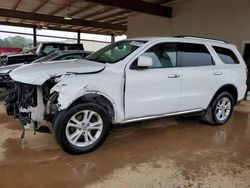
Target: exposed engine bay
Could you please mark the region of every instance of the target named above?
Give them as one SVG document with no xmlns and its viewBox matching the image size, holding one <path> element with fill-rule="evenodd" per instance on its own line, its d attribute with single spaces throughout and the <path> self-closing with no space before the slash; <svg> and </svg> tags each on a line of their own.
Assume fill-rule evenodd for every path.
<svg viewBox="0 0 250 188">
<path fill-rule="evenodd" d="M 58 94 L 55 92 L 50 95 L 50 90 L 56 83 L 55 79 L 50 79 L 41 86 L 26 84 L 18 82 L 14 82 L 14 87 L 9 92 L 7 96 L 5 101 L 6 109 L 8 115 L 14 116 L 14 118 L 19 120 L 25 128 L 26 127 L 32 128 L 37 131 L 40 125 L 42 121 L 46 121 L 51 122 L 57 110 L 56 106 Z"/>
</svg>

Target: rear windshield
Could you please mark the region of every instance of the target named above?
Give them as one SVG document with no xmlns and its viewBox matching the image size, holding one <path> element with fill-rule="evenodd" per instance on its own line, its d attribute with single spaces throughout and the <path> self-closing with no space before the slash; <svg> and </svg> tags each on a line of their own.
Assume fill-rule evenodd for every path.
<svg viewBox="0 0 250 188">
<path fill-rule="evenodd" d="M 44 62 L 51 60 L 56 57 L 58 56 L 59 52 L 53 52 L 45 56 L 40 58 L 33 62 L 33 63 L 37 63 Z"/>
<path fill-rule="evenodd" d="M 221 47 L 213 46 L 214 49 L 222 61 L 226 64 L 240 64 L 240 63 L 237 57 L 234 52 L 229 49 Z"/>
</svg>

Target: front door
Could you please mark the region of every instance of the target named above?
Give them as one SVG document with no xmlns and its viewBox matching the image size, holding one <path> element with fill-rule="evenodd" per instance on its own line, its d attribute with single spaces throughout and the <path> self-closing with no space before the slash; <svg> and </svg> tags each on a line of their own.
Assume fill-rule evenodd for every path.
<svg viewBox="0 0 250 188">
<path fill-rule="evenodd" d="M 153 60 L 153 66 L 145 69 L 141 69 L 136 67 L 137 63 L 136 61 L 129 67 L 127 67 L 126 72 L 126 78 L 125 101 L 125 116 L 127 120 L 135 118 L 167 114 L 165 113 L 177 112 L 180 98 L 182 75 L 181 67 L 180 69 L 177 65 L 176 43 L 161 43 L 153 46 L 144 53 L 145 56 L 150 56 Z"/>
</svg>

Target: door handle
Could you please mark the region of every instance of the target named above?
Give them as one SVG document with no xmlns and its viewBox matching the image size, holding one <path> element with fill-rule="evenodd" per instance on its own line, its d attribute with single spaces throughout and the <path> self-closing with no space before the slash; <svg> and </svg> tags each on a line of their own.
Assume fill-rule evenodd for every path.
<svg viewBox="0 0 250 188">
<path fill-rule="evenodd" d="M 181 76 L 178 74 L 172 74 L 167 77 L 169 78 L 179 78 Z"/>
<path fill-rule="evenodd" d="M 222 72 L 214 72 L 213 75 L 222 75 Z"/>
</svg>

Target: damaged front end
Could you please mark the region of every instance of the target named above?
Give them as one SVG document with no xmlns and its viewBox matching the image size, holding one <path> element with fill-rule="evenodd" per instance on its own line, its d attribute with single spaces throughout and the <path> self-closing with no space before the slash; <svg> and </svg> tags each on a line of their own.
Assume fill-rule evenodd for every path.
<svg viewBox="0 0 250 188">
<path fill-rule="evenodd" d="M 36 131 L 41 127 L 45 127 L 43 126 L 47 122 L 52 122 L 54 118 L 58 111 L 62 109 L 58 103 L 58 100 L 60 100 L 59 93 L 56 89 L 52 90 L 53 87 L 63 80 L 66 75 L 72 75 L 84 74 L 94 74 L 100 72 L 104 70 L 105 66 L 104 64 L 90 61 L 82 60 L 72 60 L 64 63 L 60 61 L 51 63 L 41 63 L 26 65 L 20 67 L 15 69 L 9 73 L 10 77 L 13 81 L 14 87 L 10 90 L 5 102 L 7 113 L 17 119 L 22 123 L 23 127 L 32 128 Z M 70 70 L 71 73 L 67 72 Z M 69 103 L 72 101 L 68 101 Z"/>
<path fill-rule="evenodd" d="M 37 95 L 38 95 L 36 86 L 31 85 L 27 84 L 19 83 L 15 83 L 15 87 L 14 88 L 7 96 L 5 100 L 6 110 L 8 115 L 14 116 L 14 118 L 20 120 L 23 124 L 27 124 L 31 123 L 31 116 L 29 112 L 24 112 L 26 111 L 21 109 L 24 109 L 33 108 L 37 106 Z"/>
<path fill-rule="evenodd" d="M 14 83 L 15 86 L 7 96 L 5 100 L 5 103 L 7 114 L 14 117 L 14 118 L 19 120 L 25 128 L 33 128 L 37 132 L 42 126 L 43 121 L 51 122 L 52 121 L 57 110 L 56 106 L 58 94 L 54 93 L 50 94 L 49 92 L 52 87 L 56 84 L 55 79 L 50 79 L 41 86 L 33 85 L 17 82 Z"/>
</svg>

